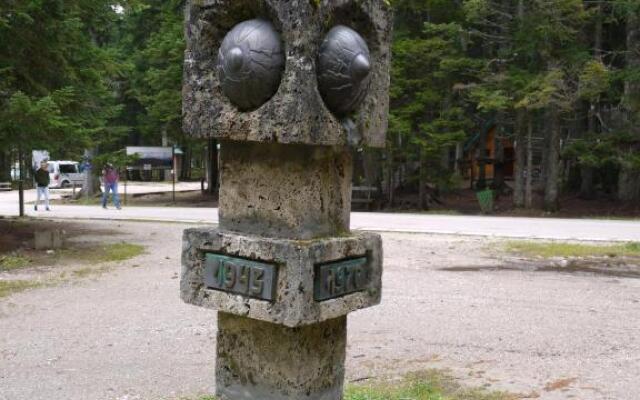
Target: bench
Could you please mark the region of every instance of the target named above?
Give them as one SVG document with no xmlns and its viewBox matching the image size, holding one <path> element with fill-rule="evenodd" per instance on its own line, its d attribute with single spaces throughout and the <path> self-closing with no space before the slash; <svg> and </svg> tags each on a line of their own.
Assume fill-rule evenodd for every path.
<svg viewBox="0 0 640 400">
<path fill-rule="evenodd" d="M 378 187 L 360 186 L 354 186 L 352 189 L 352 206 L 358 204 L 364 204 L 367 208 L 367 209 L 371 210 L 373 205 L 376 201 L 378 197 L 377 195 L 378 191 Z"/>
<path fill-rule="evenodd" d="M 0 182 L 0 191 L 10 191 L 12 190 L 12 186 L 10 182 Z"/>
</svg>

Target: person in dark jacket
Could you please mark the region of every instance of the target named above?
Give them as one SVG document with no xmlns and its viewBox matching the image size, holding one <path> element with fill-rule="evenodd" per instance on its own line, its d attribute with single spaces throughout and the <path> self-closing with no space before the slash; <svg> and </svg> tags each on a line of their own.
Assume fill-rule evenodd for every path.
<svg viewBox="0 0 640 400">
<path fill-rule="evenodd" d="M 37 199 L 33 209 L 37 212 L 41 197 L 44 197 L 45 207 L 46 211 L 50 211 L 49 202 L 49 191 L 50 177 L 48 169 L 48 165 L 46 161 L 40 163 L 40 167 L 35 173 L 35 179 L 37 190 Z"/>
</svg>

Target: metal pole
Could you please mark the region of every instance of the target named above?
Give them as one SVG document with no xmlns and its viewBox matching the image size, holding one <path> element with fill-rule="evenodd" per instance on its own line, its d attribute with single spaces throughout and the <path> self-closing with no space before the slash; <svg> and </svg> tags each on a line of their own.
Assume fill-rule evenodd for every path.
<svg viewBox="0 0 640 400">
<path fill-rule="evenodd" d="M 25 217 L 24 202 L 24 172 L 22 154 L 22 150 L 21 145 L 18 149 L 19 178 L 18 186 L 19 190 L 19 217 Z"/>
<path fill-rule="evenodd" d="M 172 200 L 174 204 L 176 200 L 175 197 L 176 174 L 176 170 L 175 149 L 175 145 L 173 145 L 172 148 Z"/>
</svg>

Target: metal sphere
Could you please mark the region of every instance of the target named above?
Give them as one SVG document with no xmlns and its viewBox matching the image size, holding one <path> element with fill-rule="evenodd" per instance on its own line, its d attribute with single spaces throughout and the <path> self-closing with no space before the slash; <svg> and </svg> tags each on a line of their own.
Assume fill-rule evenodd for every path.
<svg viewBox="0 0 640 400">
<path fill-rule="evenodd" d="M 338 116 L 343 116 L 355 110 L 365 97 L 371 80 L 370 74 L 371 70 L 370 52 L 364 39 L 355 31 L 348 27 L 339 25 L 330 30 L 320 48 L 318 59 L 318 78 L 319 90 L 328 108 Z"/>
<path fill-rule="evenodd" d="M 243 111 L 248 111 L 257 109 L 272 97 L 277 91 L 280 83 L 285 61 L 280 36 L 271 23 L 263 19 L 253 19 L 238 24 L 225 36 L 218 53 L 217 67 L 223 93 L 228 97 L 233 104 Z"/>
</svg>

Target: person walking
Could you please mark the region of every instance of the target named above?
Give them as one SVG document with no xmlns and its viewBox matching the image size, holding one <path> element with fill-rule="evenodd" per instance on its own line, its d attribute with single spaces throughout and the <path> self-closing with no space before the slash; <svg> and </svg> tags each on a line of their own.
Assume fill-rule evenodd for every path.
<svg viewBox="0 0 640 400">
<path fill-rule="evenodd" d="M 40 168 L 35 172 L 34 176 L 36 184 L 37 190 L 37 199 L 33 209 L 38 212 L 38 206 L 40 202 L 41 197 L 45 197 L 44 198 L 45 207 L 46 211 L 50 211 L 49 200 L 49 193 L 50 175 L 48 169 L 48 165 L 46 161 L 42 161 L 40 164 Z"/>
<path fill-rule="evenodd" d="M 119 210 L 121 209 L 120 200 L 118 192 L 118 184 L 119 176 L 118 172 L 111 163 L 108 163 L 103 170 L 103 174 L 104 190 L 102 200 L 102 207 L 107 210 L 107 206 L 109 194 L 110 190 L 112 192 L 114 206 Z"/>
</svg>

